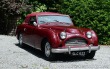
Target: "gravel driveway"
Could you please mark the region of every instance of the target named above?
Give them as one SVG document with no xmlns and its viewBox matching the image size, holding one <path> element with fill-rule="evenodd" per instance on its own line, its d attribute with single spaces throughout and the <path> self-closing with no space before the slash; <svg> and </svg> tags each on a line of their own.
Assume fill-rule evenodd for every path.
<svg viewBox="0 0 110 69">
<path fill-rule="evenodd" d="M 62 54 L 54 61 L 47 61 L 45 60 L 43 55 L 42 54 L 41 56 L 42 52 L 34 49 L 28 46 L 24 48 L 20 48 L 18 45 L 18 42 L 15 36 L 8 36 L 0 35 L 0 69 L 110 69 L 110 46 L 101 46 L 101 49 L 97 51 L 95 56 L 94 59 L 88 60 L 86 58 L 86 60 L 80 57 L 76 57 L 64 55 Z"/>
</svg>

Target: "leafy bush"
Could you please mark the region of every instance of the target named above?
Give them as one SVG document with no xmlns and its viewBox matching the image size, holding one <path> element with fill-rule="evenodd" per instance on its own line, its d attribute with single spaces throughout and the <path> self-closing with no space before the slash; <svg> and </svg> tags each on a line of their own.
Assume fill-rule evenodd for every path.
<svg viewBox="0 0 110 69">
<path fill-rule="evenodd" d="M 68 0 L 70 1 L 65 0 L 64 1 L 60 6 L 61 7 L 58 7 L 59 12 L 63 13 L 68 14 L 72 17 L 72 21 L 73 20 L 75 25 L 80 27 L 84 27 L 93 29 L 97 34 L 99 39 L 99 44 L 110 44 L 110 37 L 109 39 L 110 35 L 110 15 L 109 17 L 110 13 L 109 11 L 110 9 L 110 5 L 109 7 L 110 3 L 110 0 L 97 0 L 99 1 L 95 0 L 77 0 L 79 1 L 75 0 Z"/>
</svg>

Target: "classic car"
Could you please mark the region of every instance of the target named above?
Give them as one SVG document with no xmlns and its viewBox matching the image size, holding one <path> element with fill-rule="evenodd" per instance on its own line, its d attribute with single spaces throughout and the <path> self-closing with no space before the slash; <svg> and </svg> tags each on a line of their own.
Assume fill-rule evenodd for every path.
<svg viewBox="0 0 110 69">
<path fill-rule="evenodd" d="M 34 48 L 41 50 L 44 54 L 47 60 L 51 60 L 55 58 L 55 54 L 62 53 L 64 53 L 72 55 L 78 54 L 76 55 L 81 55 L 81 53 L 82 51 L 84 55 L 83 56 L 87 59 L 92 59 L 95 55 L 96 51 L 99 50 L 100 46 L 98 44 L 98 38 L 96 34 L 93 30 L 86 28 L 81 28 L 74 26 L 74 24 L 69 16 L 69 15 L 62 14 L 58 13 L 50 12 L 34 12 L 29 14 L 28 14 L 25 19 L 23 23 L 18 26 L 17 25 L 16 35 L 19 42 L 19 46 L 22 47 L 26 44 L 33 47 Z"/>
</svg>

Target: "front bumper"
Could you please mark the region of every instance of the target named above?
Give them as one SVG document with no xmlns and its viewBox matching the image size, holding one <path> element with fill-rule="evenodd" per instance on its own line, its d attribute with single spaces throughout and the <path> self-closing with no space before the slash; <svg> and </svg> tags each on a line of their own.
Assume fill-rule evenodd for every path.
<svg viewBox="0 0 110 69">
<path fill-rule="evenodd" d="M 95 51 L 100 49 L 100 46 L 96 46 L 90 45 L 85 47 L 72 48 L 69 46 L 67 47 L 69 48 L 63 48 L 51 49 L 52 53 L 63 53 L 68 52 L 70 55 L 71 51 L 81 51 L 88 50 L 90 54 L 91 51 Z"/>
</svg>

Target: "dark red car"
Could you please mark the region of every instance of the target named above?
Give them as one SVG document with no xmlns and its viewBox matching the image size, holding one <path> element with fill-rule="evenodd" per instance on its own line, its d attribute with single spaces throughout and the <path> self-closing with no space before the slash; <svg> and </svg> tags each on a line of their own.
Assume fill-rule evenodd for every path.
<svg viewBox="0 0 110 69">
<path fill-rule="evenodd" d="M 32 13 L 27 15 L 24 21 L 21 25 L 18 26 L 16 31 L 17 37 L 19 41 L 19 43 L 21 47 L 25 45 L 23 44 L 26 44 L 40 50 L 44 52 L 46 59 L 50 60 L 54 58 L 55 57 L 55 53 L 66 53 L 74 55 L 79 55 L 83 54 L 85 58 L 90 59 L 92 59 L 94 56 L 96 52 L 100 47 L 99 45 L 98 47 L 98 39 L 96 33 L 92 30 L 87 28 L 83 28 L 75 27 L 72 22 L 69 16 L 67 15 L 57 13 L 49 12 L 34 12 Z"/>
</svg>

